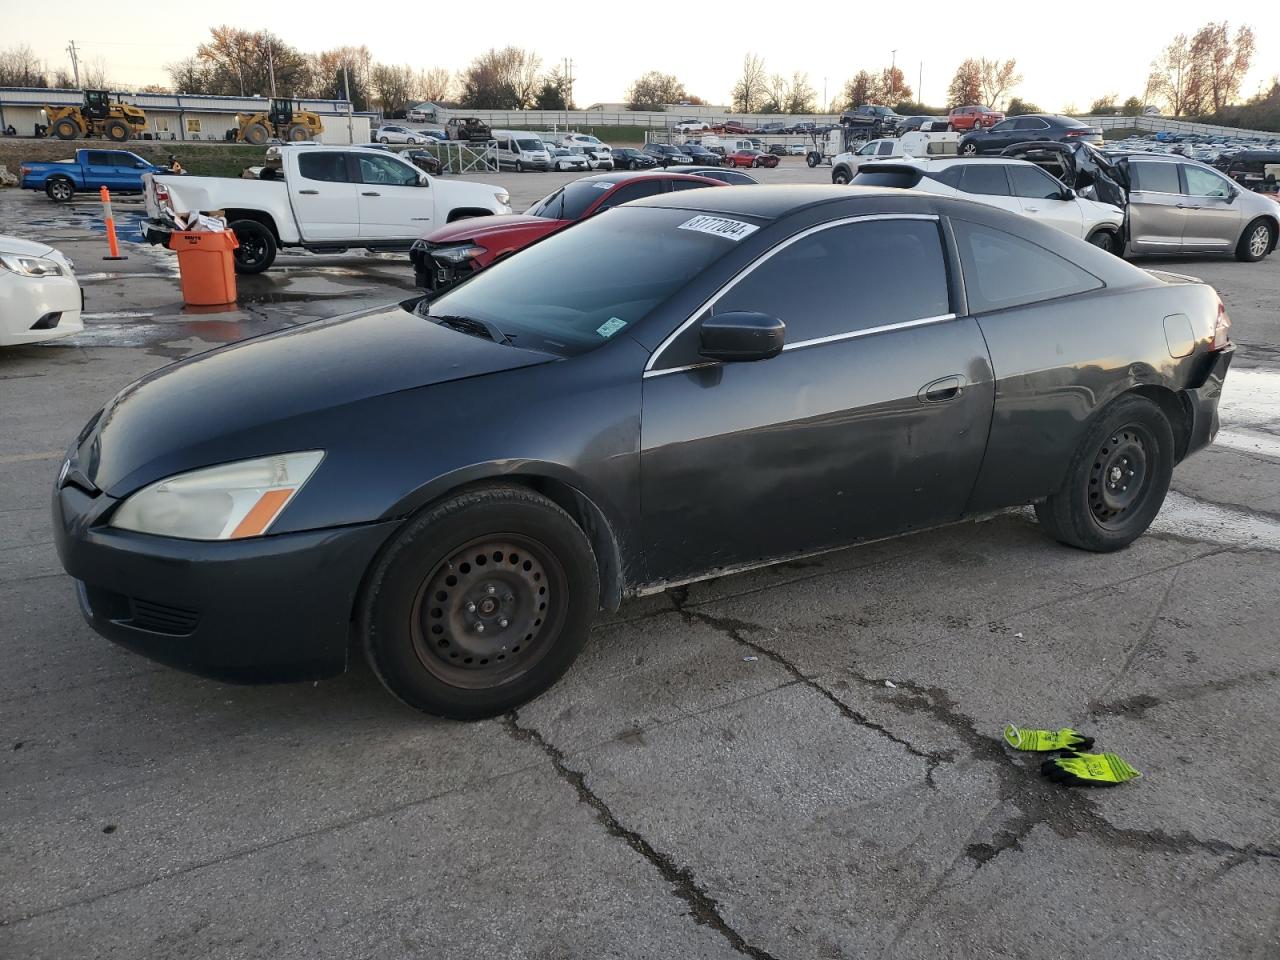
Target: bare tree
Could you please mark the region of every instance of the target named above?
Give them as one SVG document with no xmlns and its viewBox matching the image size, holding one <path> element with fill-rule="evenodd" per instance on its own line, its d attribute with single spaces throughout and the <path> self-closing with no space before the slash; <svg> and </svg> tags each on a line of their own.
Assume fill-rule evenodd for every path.
<svg viewBox="0 0 1280 960">
<path fill-rule="evenodd" d="M 461 90 L 460 102 L 465 106 L 480 109 L 527 109 L 535 102 L 541 86 L 540 68 L 542 59 L 531 50 L 509 46 L 500 50 L 495 48 L 477 57 L 459 75 Z"/>
<path fill-rule="evenodd" d="M 810 82 L 808 74 L 800 70 L 793 73 L 783 112 L 790 114 L 816 113 L 816 91 Z"/>
<path fill-rule="evenodd" d="M 48 83 L 43 62 L 39 60 L 30 46 L 20 44 L 0 52 L 0 86 L 46 87 Z"/>
<path fill-rule="evenodd" d="M 764 104 L 767 93 L 767 75 L 764 60 L 756 54 L 748 53 L 744 57 L 742 74 L 733 87 L 732 96 L 733 109 L 737 112 L 746 113 L 757 113 Z"/>
<path fill-rule="evenodd" d="M 994 109 L 1004 97 L 1008 93 L 1022 81 L 1022 75 L 1016 71 L 1016 60 L 1012 58 L 1002 61 L 981 58 L 979 62 L 983 102 Z"/>
<path fill-rule="evenodd" d="M 376 64 L 371 72 L 371 89 L 378 100 L 384 113 L 402 113 L 414 97 L 413 91 L 415 78 L 412 68 L 404 66 Z"/>
<path fill-rule="evenodd" d="M 628 109 L 654 111 L 664 109 L 666 104 L 673 104 L 682 102 L 688 98 L 683 83 L 674 75 L 652 70 L 643 74 L 634 81 L 628 89 L 626 96 Z"/>
<path fill-rule="evenodd" d="M 449 100 L 454 84 L 453 74 L 445 67 L 433 67 L 418 72 L 416 79 L 416 96 L 426 101 L 441 103 Z"/>
<path fill-rule="evenodd" d="M 101 56 L 96 56 L 91 60 L 80 60 L 80 77 L 82 87 L 90 89 L 106 89 L 112 86 L 107 73 L 107 65 L 105 59 Z"/>
<path fill-rule="evenodd" d="M 1228 22 L 1209 23 L 1198 31 L 1191 40 L 1191 54 L 1195 71 L 1201 79 L 1201 84 L 1206 96 L 1206 107 L 1211 105 L 1214 113 L 1220 113 L 1238 94 L 1243 80 L 1249 69 L 1255 49 L 1255 38 L 1252 29 L 1246 25 L 1237 29 L 1234 38 L 1231 37 Z"/>
<path fill-rule="evenodd" d="M 1178 34 L 1153 62 L 1148 82 L 1148 99 L 1162 99 L 1173 116 L 1195 116 L 1203 113 L 1206 100 L 1203 77 L 1197 68 L 1191 42 L 1186 34 Z"/>
</svg>

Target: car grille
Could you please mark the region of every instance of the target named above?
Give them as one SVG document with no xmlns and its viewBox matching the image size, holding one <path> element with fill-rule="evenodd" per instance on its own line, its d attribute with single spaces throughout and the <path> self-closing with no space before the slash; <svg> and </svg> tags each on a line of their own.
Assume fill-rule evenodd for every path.
<svg viewBox="0 0 1280 960">
<path fill-rule="evenodd" d="M 123 594 L 85 584 L 84 593 L 90 609 L 95 615 L 119 624 L 150 632 L 174 636 L 186 636 L 194 633 L 200 622 L 200 615 L 197 611 L 127 596 Z"/>
</svg>

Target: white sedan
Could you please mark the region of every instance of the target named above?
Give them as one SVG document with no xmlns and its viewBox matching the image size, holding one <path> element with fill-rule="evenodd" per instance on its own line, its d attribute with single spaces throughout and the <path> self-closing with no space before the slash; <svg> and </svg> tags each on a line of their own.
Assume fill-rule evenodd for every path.
<svg viewBox="0 0 1280 960">
<path fill-rule="evenodd" d="M 384 144 L 396 143 L 415 144 L 421 144 L 427 142 L 427 137 L 422 133 L 399 125 L 385 125 L 378 128 L 373 137 L 374 141 Z"/>
<path fill-rule="evenodd" d="M 83 302 L 81 289 L 74 275 L 74 263 L 60 252 L 46 245 L 8 236 L 0 236 L 0 346 L 20 345 L 72 335 L 83 330 L 81 314 Z"/>
<path fill-rule="evenodd" d="M 1035 164 L 1013 158 L 966 158 L 907 159 L 863 163 L 850 181 L 854 185 L 911 189 L 981 202 L 1027 216 L 1113 252 L 1119 254 L 1124 212 L 1116 206 L 1084 198 Z"/>
</svg>

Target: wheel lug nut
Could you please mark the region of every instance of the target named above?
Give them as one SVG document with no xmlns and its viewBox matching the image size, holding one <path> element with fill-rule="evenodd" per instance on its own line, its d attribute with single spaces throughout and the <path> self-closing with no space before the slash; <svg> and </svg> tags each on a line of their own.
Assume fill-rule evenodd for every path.
<svg viewBox="0 0 1280 960">
<path fill-rule="evenodd" d="M 514 595 L 510 593 L 506 593 L 503 598 L 504 602 L 510 603 L 514 601 Z"/>
<path fill-rule="evenodd" d="M 477 623 L 475 626 L 475 631 L 478 633 L 482 633 L 485 631 L 485 627 L 483 623 Z"/>
<path fill-rule="evenodd" d="M 472 602 L 468 602 L 465 607 L 466 611 L 469 613 L 474 613 L 476 609 L 476 605 Z"/>
<path fill-rule="evenodd" d="M 505 628 L 509 625 L 509 621 L 504 618 L 499 620 L 499 628 Z"/>
<path fill-rule="evenodd" d="M 486 592 L 491 595 L 496 593 L 496 587 L 491 584 L 486 588 Z"/>
</svg>

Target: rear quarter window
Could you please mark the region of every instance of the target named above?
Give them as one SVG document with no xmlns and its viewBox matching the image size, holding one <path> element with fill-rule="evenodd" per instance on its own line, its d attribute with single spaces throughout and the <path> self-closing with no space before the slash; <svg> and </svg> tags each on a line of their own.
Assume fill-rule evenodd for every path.
<svg viewBox="0 0 1280 960">
<path fill-rule="evenodd" d="M 914 188 L 922 178 L 921 172 L 910 168 L 900 168 L 869 170 L 864 168 L 855 175 L 851 182 L 854 186 L 889 187 L 904 189 Z"/>
<path fill-rule="evenodd" d="M 999 230 L 959 219 L 953 219 L 952 224 L 962 263 L 965 286 L 970 312 L 979 313 L 1040 302 L 1087 292 L 1105 286 L 1100 279 L 1054 253 L 1030 241 Z"/>
</svg>

